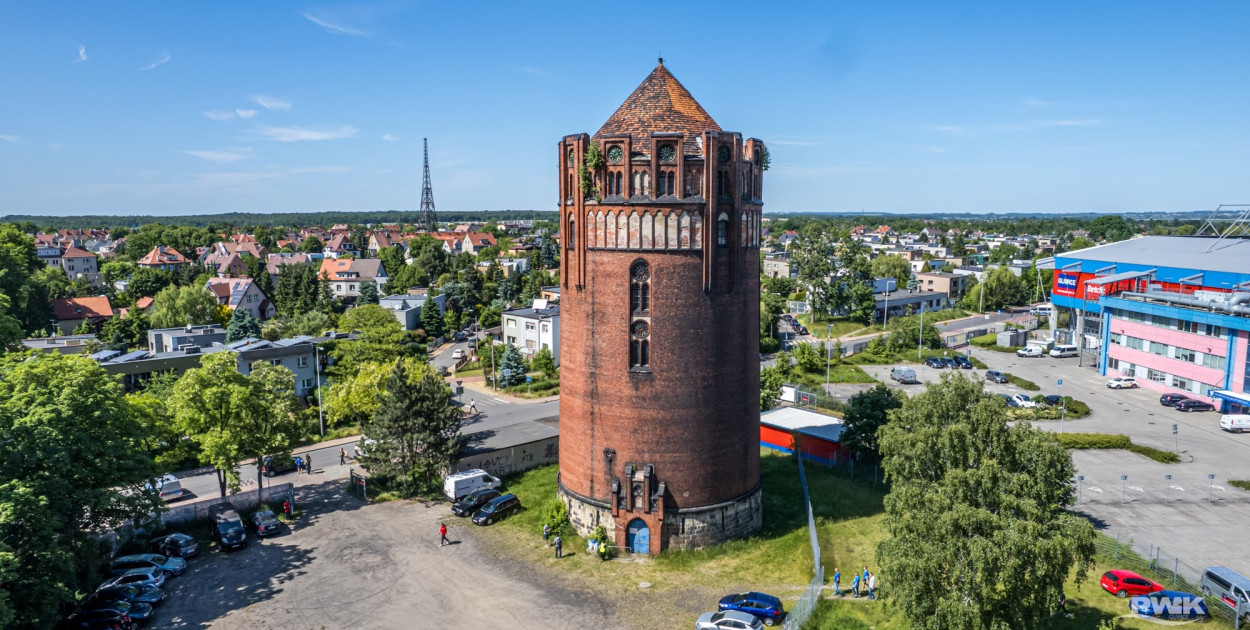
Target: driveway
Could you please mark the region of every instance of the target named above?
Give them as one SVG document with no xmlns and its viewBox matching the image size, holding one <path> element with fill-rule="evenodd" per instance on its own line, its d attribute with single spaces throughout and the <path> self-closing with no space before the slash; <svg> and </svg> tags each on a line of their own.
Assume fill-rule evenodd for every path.
<svg viewBox="0 0 1250 630">
<path fill-rule="evenodd" d="M 277 537 L 251 541 L 246 549 L 228 553 L 209 552 L 190 561 L 190 571 L 171 581 L 169 599 L 159 608 L 153 628 L 191 628 L 293 630 L 352 628 L 531 628 L 537 630 L 610 626 L 612 606 L 590 596 L 540 582 L 518 565 L 499 560 L 476 537 L 471 523 L 450 516 L 447 504 L 398 501 L 370 505 L 345 495 L 341 479 L 300 488 L 296 499 L 304 513 L 292 529 Z M 439 547 L 437 529 L 440 522 L 446 522 L 453 545 Z"/>
</svg>

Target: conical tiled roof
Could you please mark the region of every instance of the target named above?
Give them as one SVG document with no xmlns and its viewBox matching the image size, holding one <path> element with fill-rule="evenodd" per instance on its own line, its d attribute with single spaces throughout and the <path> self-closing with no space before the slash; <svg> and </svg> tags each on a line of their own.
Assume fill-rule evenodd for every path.
<svg viewBox="0 0 1250 630">
<path fill-rule="evenodd" d="M 595 138 L 611 135 L 632 135 L 634 149 L 650 153 L 650 134 L 654 132 L 680 132 L 685 134 L 685 150 L 687 154 L 699 152 L 694 139 L 707 130 L 720 131 L 720 127 L 687 90 L 667 69 L 661 61 L 596 133 Z"/>
</svg>

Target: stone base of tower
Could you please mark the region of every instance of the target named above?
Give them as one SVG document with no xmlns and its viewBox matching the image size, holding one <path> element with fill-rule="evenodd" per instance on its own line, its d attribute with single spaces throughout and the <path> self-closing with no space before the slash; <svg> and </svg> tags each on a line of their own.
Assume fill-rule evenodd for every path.
<svg viewBox="0 0 1250 630">
<path fill-rule="evenodd" d="M 631 524 L 635 532 L 641 525 L 646 527 L 649 540 L 649 553 L 654 555 L 664 550 L 677 549 L 686 550 L 703 548 L 748 535 L 762 526 L 762 493 L 760 487 L 734 500 L 711 506 L 646 512 L 641 510 L 618 510 L 615 516 L 608 504 L 591 500 L 568 491 L 562 485 L 558 490 L 558 496 L 569 508 L 570 522 L 577 533 L 585 538 L 592 536 L 596 527 L 602 525 L 619 550 L 627 554 L 631 544 Z"/>
</svg>

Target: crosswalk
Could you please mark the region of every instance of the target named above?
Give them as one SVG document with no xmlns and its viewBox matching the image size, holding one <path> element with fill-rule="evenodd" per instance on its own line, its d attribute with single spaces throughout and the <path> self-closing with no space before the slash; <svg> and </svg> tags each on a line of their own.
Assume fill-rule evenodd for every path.
<svg viewBox="0 0 1250 630">
<path fill-rule="evenodd" d="M 476 398 L 470 397 L 464 397 L 463 403 L 467 405 L 471 401 L 475 401 L 478 407 L 504 405 L 508 404 L 510 402 L 496 397 L 487 396 L 485 397 Z"/>
</svg>

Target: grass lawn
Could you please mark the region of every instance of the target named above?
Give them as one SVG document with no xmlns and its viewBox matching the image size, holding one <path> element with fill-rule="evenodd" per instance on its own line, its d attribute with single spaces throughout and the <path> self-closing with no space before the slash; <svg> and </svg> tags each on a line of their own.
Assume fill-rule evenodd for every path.
<svg viewBox="0 0 1250 630">
<path fill-rule="evenodd" d="M 811 314 L 795 315 L 796 320 L 808 328 L 810 334 L 821 339 L 829 339 L 829 326 L 832 325 L 833 337 L 845 336 L 865 328 L 864 323 L 843 318 L 822 319 L 813 323 Z"/>
<path fill-rule="evenodd" d="M 997 333 L 987 333 L 987 334 L 972 338 L 969 342 L 976 347 L 992 351 L 1004 353 L 1014 353 L 1021 348 L 1015 346 L 1003 347 L 997 345 Z"/>
<path fill-rule="evenodd" d="M 960 354 L 968 358 L 976 369 L 987 369 L 987 365 L 977 358 L 957 349 L 931 349 L 925 348 L 919 360 L 915 351 L 911 350 L 883 355 L 879 355 L 867 352 L 863 352 L 847 357 L 846 361 L 860 365 L 886 365 L 904 363 L 922 363 L 924 358 L 933 357 L 938 358 Z"/>
<path fill-rule="evenodd" d="M 830 383 L 875 383 L 876 379 L 867 374 L 862 368 L 857 365 L 835 361 L 829 365 L 828 378 Z M 795 384 L 814 389 L 821 390 L 826 381 L 826 368 L 819 368 L 813 371 L 801 371 L 796 365 L 789 380 Z"/>
<path fill-rule="evenodd" d="M 1250 491 L 1250 480 L 1229 480 L 1229 483 L 1235 487 L 1245 490 Z"/>
</svg>

